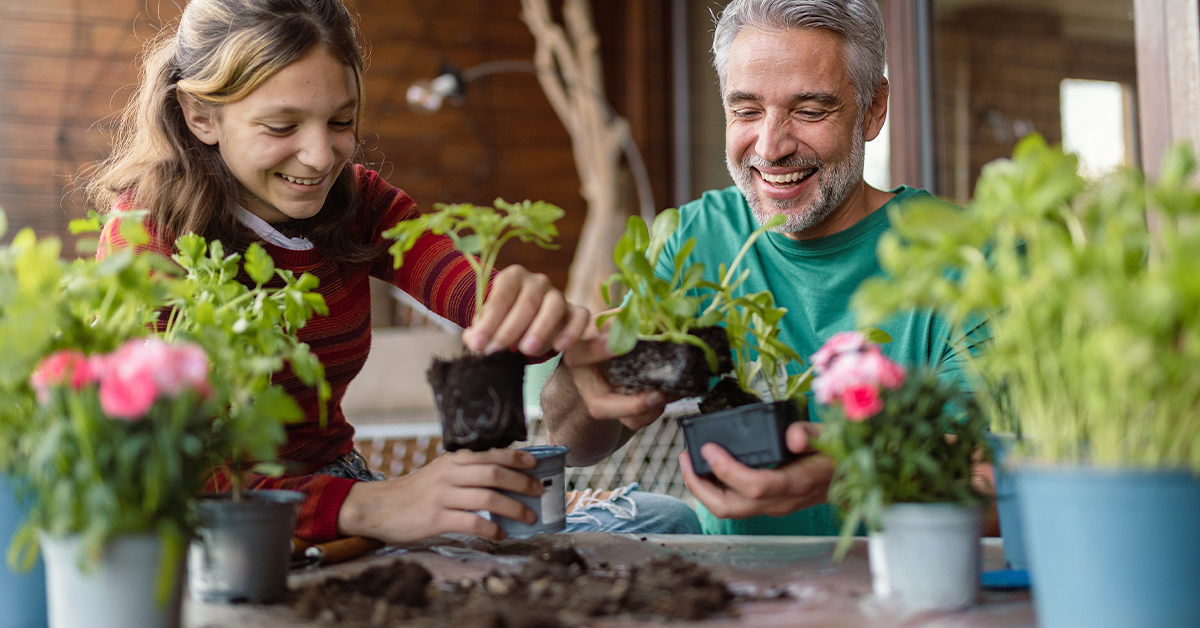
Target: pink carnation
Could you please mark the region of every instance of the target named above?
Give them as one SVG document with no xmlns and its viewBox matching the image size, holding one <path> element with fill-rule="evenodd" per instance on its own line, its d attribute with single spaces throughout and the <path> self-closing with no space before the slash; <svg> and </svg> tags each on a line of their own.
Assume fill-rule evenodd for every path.
<svg viewBox="0 0 1200 628">
<path fill-rule="evenodd" d="M 195 390 L 204 396 L 211 392 L 208 378 L 209 364 L 207 354 L 196 344 L 169 345 L 158 338 L 153 337 L 145 340 L 137 339 L 128 341 L 105 358 L 100 390 L 101 405 L 106 414 L 115 418 L 134 420 L 142 418 L 158 396 L 174 397 L 186 390 Z"/>
<path fill-rule="evenodd" d="M 829 338 L 825 343 L 811 358 L 814 370 L 818 374 L 826 370 L 836 357 L 843 354 L 858 352 L 863 348 L 866 342 L 866 336 L 860 332 L 840 332 Z"/>
<path fill-rule="evenodd" d="M 884 405 L 880 397 L 878 389 L 874 386 L 867 384 L 855 384 L 844 390 L 840 396 L 844 414 L 848 420 L 858 422 L 876 414 L 883 409 Z"/>
<path fill-rule="evenodd" d="M 60 350 L 42 359 L 35 369 L 30 379 L 30 384 L 35 390 L 38 400 L 44 403 L 48 398 L 48 389 L 54 386 L 68 384 L 72 390 L 79 390 L 95 382 L 97 378 L 92 361 L 81 352 L 74 350 Z"/>
<path fill-rule="evenodd" d="M 861 366 L 864 378 L 888 389 L 895 389 L 903 382 L 907 374 L 905 369 L 882 354 L 878 346 L 870 346 L 862 355 Z"/>
<path fill-rule="evenodd" d="M 110 417 L 130 421 L 141 420 L 153 404 L 158 395 L 152 374 L 142 370 L 115 368 L 100 382 L 99 399 L 102 410 Z"/>
</svg>

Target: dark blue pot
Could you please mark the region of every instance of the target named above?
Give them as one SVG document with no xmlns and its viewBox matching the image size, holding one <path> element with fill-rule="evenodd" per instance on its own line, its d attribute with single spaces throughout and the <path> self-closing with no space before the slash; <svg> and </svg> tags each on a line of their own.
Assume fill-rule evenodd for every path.
<svg viewBox="0 0 1200 628">
<path fill-rule="evenodd" d="M 1036 613 L 1041 628 L 1194 628 L 1200 625 L 1200 479 L 1190 472 L 1121 470 L 1072 467 L 1064 468 L 1024 468 L 1017 471 L 1018 494 L 1022 509 Z"/>
<path fill-rule="evenodd" d="M 26 510 L 18 503 L 11 477 L 0 473 L 0 564 L 0 628 L 44 628 L 47 624 L 47 609 L 44 568 L 40 559 L 29 572 L 14 572 L 4 559 L 14 534 L 25 520 Z"/>
<path fill-rule="evenodd" d="M 996 502 L 1005 557 L 1009 569 L 1020 570 L 1027 569 L 1025 542 L 1022 529 L 1020 503 L 1018 499 L 1016 482 L 1010 469 L 1005 468 L 1004 463 L 1015 442 L 1015 437 L 1007 434 L 998 435 L 990 432 L 986 435 L 994 456 L 994 474 L 996 494 Z"/>
</svg>

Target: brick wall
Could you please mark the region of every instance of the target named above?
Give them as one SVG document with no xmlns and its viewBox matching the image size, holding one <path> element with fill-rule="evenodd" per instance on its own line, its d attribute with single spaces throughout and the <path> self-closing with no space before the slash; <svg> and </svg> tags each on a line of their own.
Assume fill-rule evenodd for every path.
<svg viewBox="0 0 1200 628">
<path fill-rule="evenodd" d="M 531 73 L 509 73 L 487 76 L 470 83 L 462 106 L 448 105 L 432 116 L 408 111 L 404 93 L 414 80 L 436 76 L 443 61 L 465 68 L 488 60 L 531 58 L 535 43 L 519 16 L 519 0 L 357 0 L 354 4 L 369 51 L 364 159 L 427 208 L 434 202 L 489 203 L 498 196 L 509 200 L 544 199 L 562 206 L 568 213 L 560 223 L 560 250 L 549 251 L 516 242 L 508 245 L 501 264 L 518 262 L 546 274 L 562 288 L 585 212 L 569 138 Z M 144 0 L 0 0 L 0 148 L 0 202 L 14 228 L 32 226 L 42 235 L 65 235 L 67 221 L 85 213 L 82 196 L 73 192 L 72 182 L 83 166 L 103 157 L 108 150 L 105 119 L 124 105 L 135 79 L 130 66 L 141 45 L 161 24 L 178 16 L 173 3 Z M 668 130 L 665 81 L 667 45 L 663 37 L 647 35 L 667 28 L 662 0 L 608 0 L 598 3 L 597 19 L 614 106 L 622 115 L 632 111 L 638 118 L 630 123 L 646 155 L 659 203 L 669 188 Z"/>
<path fill-rule="evenodd" d="M 1060 82 L 1067 78 L 1117 81 L 1133 87 L 1136 83 L 1136 62 L 1133 41 L 1090 41 L 1065 37 L 1062 17 L 1051 13 L 1007 10 L 981 5 L 946 16 L 939 23 L 939 136 L 941 147 L 939 165 L 941 193 L 961 201 L 969 198 L 983 165 L 995 159 L 1010 156 L 1019 130 L 1036 130 L 1052 143 L 1061 143 Z"/>
</svg>

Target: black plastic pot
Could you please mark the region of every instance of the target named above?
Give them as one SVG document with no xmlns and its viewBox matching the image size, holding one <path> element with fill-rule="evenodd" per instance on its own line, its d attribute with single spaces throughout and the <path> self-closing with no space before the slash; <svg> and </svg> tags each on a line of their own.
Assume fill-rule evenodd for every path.
<svg viewBox="0 0 1200 628">
<path fill-rule="evenodd" d="M 712 442 L 721 446 L 742 463 L 754 468 L 773 468 L 797 458 L 786 446 L 785 434 L 789 425 L 801 419 L 801 414 L 793 399 L 774 402 L 750 404 L 714 413 L 678 418 L 694 470 L 700 476 L 712 476 L 711 468 L 700 454 L 701 447 L 706 443 Z"/>
<path fill-rule="evenodd" d="M 685 343 L 639 340 L 630 352 L 614 358 L 607 363 L 605 375 L 610 384 L 620 390 L 658 390 L 683 396 L 700 396 L 708 391 L 712 377 L 733 370 L 733 364 L 726 331 L 723 327 L 707 327 L 693 330 L 688 333 L 701 339 L 718 355 L 718 372 L 712 371 L 703 351 L 699 347 Z"/>
<path fill-rule="evenodd" d="M 296 513 L 305 496 L 301 492 L 282 490 L 257 490 L 244 492 L 242 501 L 234 501 L 231 494 L 201 496 L 197 507 L 199 522 L 196 539 L 191 544 L 188 566 L 191 596 L 198 601 L 232 603 L 240 602 L 267 603 L 282 600 L 287 594 L 287 577 L 291 561 L 291 547 Z"/>
<path fill-rule="evenodd" d="M 435 359 L 427 373 L 427 378 L 432 387 L 443 430 L 443 446 L 447 452 L 465 448 L 476 451 L 505 447 L 516 441 L 527 439 L 526 419 L 524 413 L 523 382 L 526 359 L 522 354 L 510 350 L 486 355 L 466 355 L 451 361 Z"/>
</svg>

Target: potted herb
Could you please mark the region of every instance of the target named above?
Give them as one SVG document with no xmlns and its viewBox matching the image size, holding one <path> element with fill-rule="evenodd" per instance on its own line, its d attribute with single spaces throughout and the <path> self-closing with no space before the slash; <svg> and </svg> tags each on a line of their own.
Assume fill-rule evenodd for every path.
<svg viewBox="0 0 1200 628">
<path fill-rule="evenodd" d="M 1012 159 L 991 163 L 983 173 L 968 211 L 949 217 L 924 206 L 907 209 L 879 257 L 892 277 L 863 288 L 864 315 L 876 317 L 917 303 L 942 308 L 955 317 L 977 312 L 987 316 L 992 342 L 972 365 L 982 381 L 1002 383 L 1022 436 L 1013 453 L 1036 608 L 1041 626 L 1200 626 L 1200 535 L 1193 534 L 1200 511 L 1200 421 L 1196 421 L 1196 349 L 1200 336 L 1200 293 L 1195 284 L 1200 251 L 1200 192 L 1194 183 L 1195 162 L 1189 149 L 1177 146 L 1163 160 L 1160 180 L 1149 184 L 1131 170 L 1091 183 L 1076 175 L 1077 160 L 1033 135 L 1020 142 Z M 984 397 L 984 409 L 1000 418 L 1001 403 Z"/>
<path fill-rule="evenodd" d="M 985 499 L 971 483 L 973 462 L 984 445 L 985 419 L 972 398 L 925 368 L 910 373 L 884 356 L 877 346 L 859 331 L 836 334 L 813 357 L 815 400 L 836 409 L 818 440 L 818 448 L 832 458 L 836 465 L 828 499 L 845 510 L 845 521 L 835 557 L 841 558 L 860 523 L 865 522 L 870 534 L 870 560 L 876 596 L 896 598 L 908 608 L 950 610 L 973 604 L 977 595 L 980 565 L 981 504 Z"/>
<path fill-rule="evenodd" d="M 233 488 L 229 493 L 205 495 L 197 503 L 198 531 L 190 550 L 189 588 L 194 598 L 205 601 L 262 603 L 280 600 L 285 594 L 295 516 L 303 495 L 293 490 L 244 490 L 242 476 L 247 471 L 276 476 L 284 470 L 275 460 L 276 448 L 286 440 L 283 423 L 303 418 L 298 404 L 271 377 L 288 365 L 306 385 L 317 387 L 322 411 L 329 392 L 322 365 L 295 334 L 313 315 L 327 312 L 323 297 L 311 291 L 318 286 L 314 276 L 276 269 L 270 256 L 258 244 L 251 244 L 244 254 L 226 253 L 220 242 L 209 243 L 194 234 L 177 239 L 174 260 L 183 273 L 166 302 L 169 316 L 162 334 L 167 339 L 188 338 L 203 346 L 215 363 L 221 364 L 221 377 L 213 379 L 214 398 L 218 409 L 208 450 L 213 462 L 225 466 Z"/>
<path fill-rule="evenodd" d="M 466 354 L 451 360 L 435 358 L 428 374 L 443 427 L 443 446 L 448 452 L 463 448 L 478 451 L 505 446 L 527 438 L 523 396 L 525 357 L 517 351 L 507 350 L 484 355 Z M 434 204 L 435 212 L 398 223 L 382 235 L 397 240 L 390 250 L 399 269 L 405 255 L 425 232 L 448 236 L 476 272 L 476 313 L 481 312 L 498 253 L 503 245 L 514 238 L 546 248 L 554 248 L 550 241 L 558 234 L 554 223 L 565 214 L 560 208 L 544 201 L 511 203 L 496 199 L 494 208 L 469 204 Z"/>
</svg>

